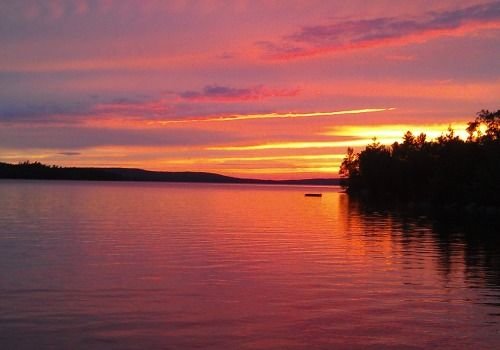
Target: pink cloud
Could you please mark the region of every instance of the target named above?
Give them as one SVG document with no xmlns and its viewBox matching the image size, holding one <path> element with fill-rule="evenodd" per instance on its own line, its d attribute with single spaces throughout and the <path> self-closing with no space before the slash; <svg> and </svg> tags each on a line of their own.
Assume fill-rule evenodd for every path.
<svg viewBox="0 0 500 350">
<path fill-rule="evenodd" d="M 80 1 L 75 1 L 74 5 L 75 9 L 75 13 L 79 15 L 85 15 L 89 10 L 89 5 L 86 0 L 78 0 Z"/>
<path fill-rule="evenodd" d="M 324 54 L 355 49 L 378 47 L 392 45 L 402 45 L 412 42 L 419 42 L 445 35 L 460 35 L 470 32 L 488 28 L 500 28 L 500 2 L 496 1 L 455 10 L 436 12 L 430 12 L 422 16 L 405 18 L 389 17 L 381 17 L 369 19 L 338 21 L 330 24 L 305 26 L 296 32 L 283 37 L 278 41 L 261 41 L 256 43 L 263 51 L 265 57 L 275 59 L 290 59 Z"/>
<path fill-rule="evenodd" d="M 63 3 L 59 0 L 52 0 L 48 2 L 48 5 L 49 15 L 51 19 L 59 19 L 64 16 L 65 12 L 65 7 Z"/>
<path fill-rule="evenodd" d="M 385 56 L 385 58 L 390 61 L 413 61 L 416 59 L 415 56 L 411 55 L 389 55 Z"/>
<path fill-rule="evenodd" d="M 37 3 L 29 3 L 31 4 L 27 4 L 25 8 L 23 10 L 24 18 L 28 20 L 33 20 L 40 16 L 40 8 Z"/>
</svg>

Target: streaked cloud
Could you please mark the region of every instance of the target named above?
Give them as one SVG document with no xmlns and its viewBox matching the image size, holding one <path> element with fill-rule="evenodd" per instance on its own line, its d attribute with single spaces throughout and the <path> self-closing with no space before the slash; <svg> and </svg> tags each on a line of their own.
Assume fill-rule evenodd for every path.
<svg viewBox="0 0 500 350">
<path fill-rule="evenodd" d="M 259 114 L 237 115 L 214 117 L 210 117 L 194 119 L 170 120 L 149 122 L 152 124 L 160 124 L 165 125 L 177 123 L 215 122 L 247 120 L 290 118 L 319 117 L 336 116 L 340 115 L 359 114 L 389 111 L 396 109 L 394 108 L 366 108 L 368 109 L 345 110 L 341 111 L 323 112 L 297 113 L 275 113 Z"/>
<path fill-rule="evenodd" d="M 263 86 L 258 86 L 250 88 L 237 88 L 215 85 L 208 85 L 201 91 L 187 91 L 177 94 L 182 98 L 191 101 L 202 101 L 225 102 L 232 102 L 253 101 L 276 97 L 289 97 L 298 96 L 300 89 L 277 89 L 267 88 Z"/>
<path fill-rule="evenodd" d="M 338 141 L 320 141 L 298 142 L 287 142 L 267 143 L 250 145 L 232 146 L 219 146 L 207 147 L 208 150 L 233 151 L 255 151 L 262 150 L 285 149 L 294 149 L 327 148 L 349 147 L 354 146 L 361 146 L 369 144 L 372 140 L 368 139 L 356 139 L 358 140 Z M 386 143 L 387 139 L 380 139 L 380 142 Z M 392 140 L 390 138 L 389 144 Z"/>
<path fill-rule="evenodd" d="M 83 154 L 80 152 L 71 152 L 67 151 L 65 152 L 60 152 L 56 153 L 59 155 L 70 156 L 77 156 Z"/>
<path fill-rule="evenodd" d="M 363 147 L 376 135 L 383 144 L 399 140 L 405 131 L 424 132 L 431 138 L 440 135 L 451 122 L 456 130 L 483 108 L 497 110 L 500 91 L 500 53 L 499 0 L 402 0 L 397 2 L 385 0 L 301 0 L 279 1 L 257 0 L 212 1 L 60 0 L 0 1 L 0 161 L 40 160 L 46 163 L 73 166 L 128 166 L 159 170 L 186 170 L 211 171 L 229 175 L 280 178 L 335 176 L 346 146 Z"/>
<path fill-rule="evenodd" d="M 221 140 L 236 141 L 242 140 L 240 136 L 217 130 L 198 130 L 186 128 L 181 129 L 149 128 L 122 128 L 118 125 L 114 128 L 87 127 L 77 126 L 40 126 L 36 127 L 22 126 L 0 127 L 0 148 L 11 149 L 33 149 L 37 148 L 59 150 L 59 149 L 76 150 L 100 146 L 114 146 L 131 147 L 138 146 L 161 147 L 184 147 L 205 146 L 209 144 L 218 144 Z"/>
<path fill-rule="evenodd" d="M 487 28 L 500 28 L 500 1 L 485 3 L 462 8 L 437 12 L 429 12 L 424 15 L 415 17 L 411 16 L 399 17 L 380 17 L 368 19 L 353 19 L 334 22 L 327 24 L 305 26 L 296 32 L 283 37 L 280 41 L 261 41 L 256 43 L 263 49 L 265 57 L 280 59 L 287 59 L 331 53 L 337 51 L 386 46 L 397 44 L 401 45 L 413 42 L 420 42 L 444 35 L 455 35 Z"/>
<path fill-rule="evenodd" d="M 322 177 L 323 176 L 331 176 L 332 173 L 337 173 L 339 164 L 330 164 L 330 166 L 308 167 L 269 167 L 261 168 L 245 169 L 245 173 L 251 175 L 276 175 L 276 174 L 289 176 L 294 174 L 303 175 L 299 178 L 304 178 L 303 174 L 309 174 L 318 177 L 320 173 Z M 237 173 L 243 171 L 238 168 L 228 168 L 229 171 Z"/>
<path fill-rule="evenodd" d="M 277 161 L 288 161 L 293 160 L 306 161 L 315 160 L 331 161 L 336 160 L 343 159 L 345 155 L 343 154 L 315 154 L 313 155 L 293 155 L 271 156 L 230 157 L 220 157 L 212 158 L 208 157 L 202 158 L 178 159 L 169 160 L 162 162 L 165 164 L 188 164 L 211 163 L 239 163 L 248 162 L 257 163 Z"/>
</svg>

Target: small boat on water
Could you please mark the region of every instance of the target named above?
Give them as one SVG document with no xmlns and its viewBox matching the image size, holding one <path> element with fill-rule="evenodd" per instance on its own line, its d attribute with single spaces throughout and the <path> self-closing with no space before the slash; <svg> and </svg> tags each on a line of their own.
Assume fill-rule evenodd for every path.
<svg viewBox="0 0 500 350">
<path fill-rule="evenodd" d="M 322 194 L 320 193 L 306 193 L 305 196 L 308 197 L 322 197 Z"/>
</svg>

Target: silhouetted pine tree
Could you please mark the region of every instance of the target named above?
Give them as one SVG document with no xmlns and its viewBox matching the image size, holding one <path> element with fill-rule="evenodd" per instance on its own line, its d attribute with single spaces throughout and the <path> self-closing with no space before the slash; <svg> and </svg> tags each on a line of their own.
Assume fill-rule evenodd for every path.
<svg viewBox="0 0 500 350">
<path fill-rule="evenodd" d="M 396 142 L 389 147 L 375 141 L 358 154 L 349 148 L 340 168 L 340 174 L 343 179 L 342 183 L 349 192 L 377 198 L 394 198 L 411 201 L 427 201 L 436 204 L 458 204 L 500 206 L 500 110 L 493 112 L 484 110 L 479 112 L 475 120 L 469 123 L 467 129 L 469 136 L 466 141 L 459 139 L 451 128 L 436 140 L 428 141 L 425 134 L 414 136 L 409 130 L 403 137 L 403 143 Z"/>
</svg>

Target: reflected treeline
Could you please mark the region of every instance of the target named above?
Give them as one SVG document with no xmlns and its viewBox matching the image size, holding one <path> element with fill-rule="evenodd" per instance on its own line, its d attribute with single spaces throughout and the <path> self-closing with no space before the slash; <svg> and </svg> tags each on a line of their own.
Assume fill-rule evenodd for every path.
<svg viewBox="0 0 500 350">
<path fill-rule="evenodd" d="M 398 208 L 383 206 L 378 202 L 370 202 L 350 196 L 346 202 L 348 218 L 355 218 L 361 222 L 357 224 L 363 228 L 367 234 L 372 234 L 376 227 L 380 227 L 381 221 L 385 227 L 376 234 L 389 234 L 394 242 L 398 242 L 406 253 L 418 254 L 421 249 L 431 249 L 435 252 L 438 264 L 437 268 L 442 274 L 444 280 L 448 280 L 448 276 L 454 271 L 464 269 L 464 277 L 469 286 L 475 286 L 479 284 L 495 288 L 500 288 L 500 218 L 479 219 L 461 215 L 444 214 L 440 212 L 429 215 L 428 211 L 424 212 L 413 208 Z"/>
<path fill-rule="evenodd" d="M 397 142 L 388 147 L 375 141 L 357 154 L 350 147 L 341 166 L 340 173 L 344 178 L 344 185 L 349 193 L 383 200 L 396 199 L 405 202 L 423 202 L 431 204 L 435 207 L 462 208 L 470 212 L 491 211 L 495 214 L 500 206 L 500 128 L 500 110 L 495 112 L 483 111 L 479 112 L 477 118 L 468 124 L 468 138 L 465 142 L 455 135 L 450 127 L 448 133 L 432 141 L 427 141 L 425 133 L 415 136 L 409 131 L 404 135 L 402 144 Z"/>
</svg>

